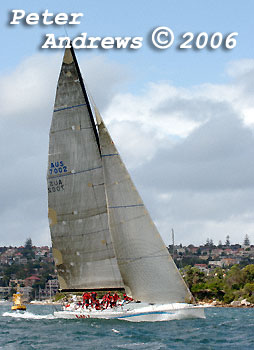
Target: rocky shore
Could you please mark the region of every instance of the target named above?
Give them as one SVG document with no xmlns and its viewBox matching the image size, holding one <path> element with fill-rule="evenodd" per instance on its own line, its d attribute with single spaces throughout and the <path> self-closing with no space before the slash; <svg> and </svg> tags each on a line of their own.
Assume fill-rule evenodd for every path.
<svg viewBox="0 0 254 350">
<path fill-rule="evenodd" d="M 226 307 L 243 308 L 254 308 L 254 304 L 253 304 L 249 302 L 245 299 L 244 299 L 240 301 L 238 300 L 233 301 L 229 304 L 225 303 L 222 301 L 215 300 L 199 301 L 198 304 L 201 305 L 207 305 L 217 307 Z"/>
</svg>

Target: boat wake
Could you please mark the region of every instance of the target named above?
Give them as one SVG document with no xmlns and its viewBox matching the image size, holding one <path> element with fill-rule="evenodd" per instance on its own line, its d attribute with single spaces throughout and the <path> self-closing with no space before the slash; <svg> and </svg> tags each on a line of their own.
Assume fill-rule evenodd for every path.
<svg viewBox="0 0 254 350">
<path fill-rule="evenodd" d="M 1 315 L 4 317 L 20 318 L 25 319 L 55 319 L 55 316 L 51 314 L 45 315 L 34 314 L 30 312 L 22 312 L 16 311 L 14 312 L 5 312 Z"/>
</svg>

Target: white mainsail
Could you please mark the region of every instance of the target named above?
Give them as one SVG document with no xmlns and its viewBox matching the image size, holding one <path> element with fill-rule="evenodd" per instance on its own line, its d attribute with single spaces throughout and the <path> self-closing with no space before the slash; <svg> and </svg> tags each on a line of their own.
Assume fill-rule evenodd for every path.
<svg viewBox="0 0 254 350">
<path fill-rule="evenodd" d="M 189 302 L 193 298 L 178 270 L 165 245 L 130 177 L 109 134 L 96 107 L 94 106 L 98 125 L 100 145 L 102 155 L 109 220 L 109 225 L 118 264 L 126 290 L 131 293 L 133 298 L 144 302 L 155 303 L 164 303 Z"/>
<path fill-rule="evenodd" d="M 52 122 L 50 132 L 48 173 L 47 177 L 48 183 L 48 197 L 50 228 L 54 255 L 61 289 L 86 289 L 119 288 L 123 287 L 122 279 L 117 264 L 109 230 L 102 164 L 98 141 L 98 136 L 91 113 L 89 103 L 73 50 L 66 49 L 60 74 L 57 89 Z"/>
</svg>

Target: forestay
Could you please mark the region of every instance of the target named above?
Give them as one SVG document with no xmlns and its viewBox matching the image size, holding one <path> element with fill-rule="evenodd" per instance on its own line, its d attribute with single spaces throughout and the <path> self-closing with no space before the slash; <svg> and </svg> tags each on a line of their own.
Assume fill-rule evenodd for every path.
<svg viewBox="0 0 254 350">
<path fill-rule="evenodd" d="M 48 198 L 50 227 L 53 250 L 61 289 L 85 289 L 118 288 L 123 287 L 121 276 L 117 264 L 108 227 L 108 222 L 102 165 L 102 162 L 98 145 L 98 137 L 88 104 L 88 101 L 82 79 L 76 61 L 73 50 L 67 49 L 65 53 L 58 83 L 50 134 L 48 176 Z"/>
<path fill-rule="evenodd" d="M 135 187 L 103 122 L 95 106 L 99 133 L 99 137 L 102 156 L 109 217 L 109 225 L 116 254 L 118 264 L 126 290 L 130 292 L 133 298 L 144 302 L 157 303 L 186 302 L 191 300 L 192 296 L 174 263 L 144 204 Z"/>
</svg>

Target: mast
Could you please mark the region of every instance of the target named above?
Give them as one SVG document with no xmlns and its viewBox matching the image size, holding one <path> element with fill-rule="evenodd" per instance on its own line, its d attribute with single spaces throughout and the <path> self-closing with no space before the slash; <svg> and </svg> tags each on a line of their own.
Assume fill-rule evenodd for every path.
<svg viewBox="0 0 254 350">
<path fill-rule="evenodd" d="M 173 227 L 171 231 L 172 235 L 172 258 L 174 261 L 174 231 Z"/>
</svg>

